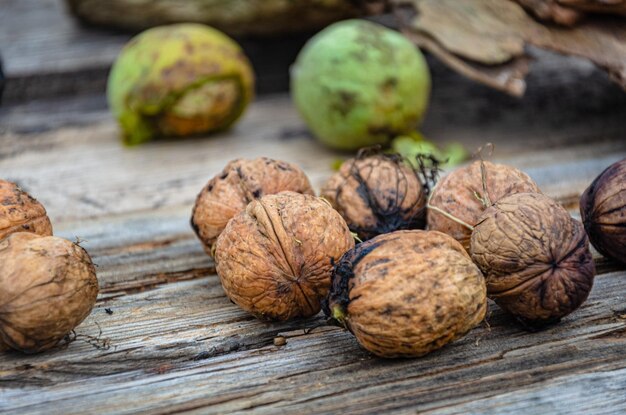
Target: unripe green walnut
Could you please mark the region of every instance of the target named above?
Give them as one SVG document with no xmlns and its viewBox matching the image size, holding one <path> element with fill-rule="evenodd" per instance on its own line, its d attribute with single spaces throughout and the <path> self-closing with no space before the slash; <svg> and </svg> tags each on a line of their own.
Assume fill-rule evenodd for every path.
<svg viewBox="0 0 626 415">
<path fill-rule="evenodd" d="M 361 20 L 346 20 L 330 26 L 312 38 L 301 51 L 292 69 L 291 76 L 292 97 L 299 111 L 311 130 L 322 142 L 331 147 L 347 150 L 378 144 L 386 144 L 396 136 L 410 133 L 415 130 L 422 118 L 427 107 L 430 89 L 430 76 L 427 64 L 419 50 L 401 34 L 377 24 Z"/>
<path fill-rule="evenodd" d="M 236 42 L 217 30 L 200 24 L 178 24 L 149 29 L 132 39 L 123 49 L 113 66 L 108 80 L 107 95 L 111 110 L 121 126 L 125 143 L 130 145 L 139 144 L 159 136 L 186 136 L 226 129 L 239 118 L 252 98 L 254 86 L 254 75 L 249 62 Z"/>
</svg>

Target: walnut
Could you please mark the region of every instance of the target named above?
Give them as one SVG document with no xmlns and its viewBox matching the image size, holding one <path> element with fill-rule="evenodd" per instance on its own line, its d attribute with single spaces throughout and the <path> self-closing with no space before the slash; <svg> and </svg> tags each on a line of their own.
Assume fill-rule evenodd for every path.
<svg viewBox="0 0 626 415">
<path fill-rule="evenodd" d="M 332 176 L 322 189 L 321 195 L 328 200 L 346 221 L 351 231 L 355 232 L 363 241 L 377 235 L 403 229 L 412 229 L 423 228 L 425 224 L 425 214 L 426 196 L 424 187 L 417 171 L 404 162 L 399 155 L 378 154 L 360 158 L 350 159 L 343 163 L 339 171 Z"/>
<path fill-rule="evenodd" d="M 626 158 L 610 166 L 596 178 L 583 194 L 580 201 L 580 210 L 583 223 L 593 246 L 603 255 L 626 264 Z"/>
<path fill-rule="evenodd" d="M 269 320 L 286 320 L 298 317 L 309 317 L 319 312 L 321 299 L 328 293 L 332 263 L 354 246 L 354 240 L 345 222 L 337 212 L 323 199 L 293 192 L 282 192 L 275 195 L 269 195 L 253 201 L 245 209 L 231 220 L 218 239 L 215 253 L 216 269 L 227 296 L 242 308 L 259 318 Z"/>
<path fill-rule="evenodd" d="M 15 184 L 11 182 L 0 180 L 0 239 L 5 237 L 14 232 L 32 232 L 40 235 L 47 236 L 52 235 L 52 226 L 44 208 L 38 201 L 22 190 Z"/>
<path fill-rule="evenodd" d="M 431 195 L 428 206 L 427 219 L 427 229 L 443 232 L 458 240 L 469 251 L 471 229 L 478 221 L 479 217 L 485 209 L 505 196 L 521 192 L 540 193 L 539 188 L 528 175 L 510 166 L 478 160 L 468 166 L 455 170 L 438 182 Z"/>
<path fill-rule="evenodd" d="M 0 349 L 8 347 L 27 353 L 36 353 L 52 348 L 88 316 L 95 303 L 98 290 L 98 283 L 94 267 L 88 254 L 83 248 L 66 240 L 50 236 L 41 236 L 31 233 L 20 232 L 12 234 L 0 242 L 0 323 Z"/>
<path fill-rule="evenodd" d="M 547 196 L 535 193 L 521 193 L 505 197 L 483 212 L 471 236 L 471 257 L 483 272 L 486 278 L 488 294 L 500 307 L 517 317 L 520 321 L 530 327 L 554 323 L 578 308 L 586 299 L 592 287 L 595 269 L 587 238 L 581 223 L 571 218 L 567 211 Z"/>
<path fill-rule="evenodd" d="M 485 281 L 481 273 L 462 246 L 452 238 L 440 232 L 414 230 L 394 232 L 378 236 L 358 245 L 343 256 L 334 268 L 332 275 L 332 286 L 327 300 L 324 304 L 324 312 L 352 332 L 363 347 L 374 354 L 384 357 L 416 357 L 429 353 L 462 336 L 482 321 L 487 310 Z"/>
<path fill-rule="evenodd" d="M 253 160 L 237 159 L 228 163 L 221 173 L 211 179 L 197 197 L 192 213 L 191 223 L 192 227 L 204 246 L 207 253 L 212 256 L 218 236 L 223 230 L 230 219 L 245 208 L 248 203 L 265 195 L 277 193 L 283 191 L 291 191 L 313 195 L 314 192 L 308 179 L 300 168 L 290 163 L 262 157 Z"/>
</svg>

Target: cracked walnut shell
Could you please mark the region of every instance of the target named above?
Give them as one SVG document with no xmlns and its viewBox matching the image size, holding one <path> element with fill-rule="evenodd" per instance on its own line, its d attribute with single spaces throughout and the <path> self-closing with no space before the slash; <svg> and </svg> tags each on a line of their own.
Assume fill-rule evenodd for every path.
<svg viewBox="0 0 626 415">
<path fill-rule="evenodd" d="M 626 264 L 626 158 L 611 165 L 596 178 L 583 194 L 580 201 L 580 210 L 583 223 L 593 246 L 603 255 Z"/>
<path fill-rule="evenodd" d="M 426 198 L 424 187 L 416 170 L 404 163 L 403 159 L 397 155 L 377 154 L 370 156 L 348 160 L 342 164 L 339 171 L 332 176 L 322 189 L 321 196 L 328 200 L 346 221 L 351 231 L 355 232 L 363 241 L 381 234 L 404 229 L 416 229 L 424 227 Z"/>
<path fill-rule="evenodd" d="M 427 229 L 439 231 L 447 234 L 458 240 L 469 252 L 471 228 L 478 222 L 478 218 L 486 208 L 506 196 L 518 193 L 540 193 L 539 189 L 532 179 L 525 173 L 508 165 L 499 164 L 478 160 L 465 167 L 455 170 L 438 182 L 429 199 L 427 217 Z"/>
<path fill-rule="evenodd" d="M 226 165 L 222 172 L 211 179 L 198 195 L 192 212 L 191 225 L 197 235 L 202 242 L 207 253 L 212 257 L 216 240 L 231 218 L 244 209 L 252 201 L 265 195 L 278 193 L 282 191 L 291 191 L 313 195 L 314 192 L 308 179 L 303 171 L 293 164 L 264 157 L 250 160 L 242 159 L 233 160 Z"/>
<path fill-rule="evenodd" d="M 95 303 L 98 291 L 98 284 L 94 266 L 87 252 L 79 246 L 64 239 L 51 236 L 41 236 L 31 233 L 21 232 L 12 234 L 0 242 L 0 323 L 0 349 L 8 347 L 27 353 L 36 353 L 52 348 L 88 316 Z"/>
<path fill-rule="evenodd" d="M 471 257 L 484 273 L 487 284 L 488 295 L 502 308 L 515 316 L 529 327 L 540 326 L 556 322 L 578 308 L 586 299 L 592 287 L 595 271 L 595 267 L 589 248 L 588 239 L 580 222 L 573 219 L 565 209 L 547 196 L 534 193 L 521 193 L 503 198 L 483 213 L 472 234 L 471 241 Z"/>
<path fill-rule="evenodd" d="M 253 201 L 245 209 L 231 220 L 218 239 L 215 254 L 216 268 L 223 287 L 229 298 L 243 309 L 259 318 L 269 320 L 286 320 L 299 317 L 308 317 L 319 313 L 321 299 L 325 297 L 330 286 L 330 275 L 333 262 L 354 246 L 354 240 L 342 217 L 322 199 L 293 192 L 282 192 L 275 195 L 269 195 Z"/>
<path fill-rule="evenodd" d="M 38 201 L 22 190 L 15 184 L 11 182 L 0 180 L 0 239 L 7 237 L 10 234 L 16 232 L 32 232 L 44 236 L 52 235 L 52 226 L 44 208 Z"/>
<path fill-rule="evenodd" d="M 333 318 L 352 332 L 363 347 L 374 354 L 384 357 L 418 357 L 440 348 L 464 335 L 483 320 L 487 309 L 485 281 L 481 273 L 462 246 L 448 235 L 434 231 L 411 230 L 394 232 L 378 236 L 360 244 L 345 254 L 335 266 L 332 275 L 332 287 L 324 307 L 325 314 Z"/>
</svg>

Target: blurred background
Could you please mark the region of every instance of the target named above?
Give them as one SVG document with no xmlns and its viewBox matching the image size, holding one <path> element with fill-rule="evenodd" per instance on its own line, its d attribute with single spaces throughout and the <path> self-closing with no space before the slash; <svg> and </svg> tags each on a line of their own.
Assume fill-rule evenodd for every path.
<svg viewBox="0 0 626 415">
<path fill-rule="evenodd" d="M 0 114 L 0 176 L 18 181 L 26 188 L 42 189 L 40 195 L 59 219 L 69 215 L 63 207 L 69 201 L 75 201 L 74 214 L 123 211 L 126 199 L 105 208 L 107 201 L 119 199 L 121 185 L 145 176 L 158 180 L 179 183 L 178 190 L 166 196 L 152 194 L 154 187 L 136 184 L 143 197 L 137 208 L 173 203 L 190 204 L 201 185 L 230 158 L 264 155 L 287 159 L 303 166 L 318 187 L 338 161 L 351 155 L 317 143 L 289 97 L 289 70 L 307 39 L 334 21 L 360 16 L 400 30 L 424 51 L 433 81 L 428 108 L 420 127 L 421 133 L 438 146 L 460 142 L 469 153 L 488 141 L 496 143 L 498 157 L 514 157 L 533 151 L 555 151 L 563 146 L 593 146 L 602 154 L 620 154 L 626 123 L 626 95 L 623 88 L 626 48 L 623 9 L 582 11 L 599 2 L 589 1 L 565 11 L 554 1 L 481 0 L 476 2 L 305 0 L 298 1 L 218 0 L 162 1 L 117 0 L 105 2 L 82 0 L 0 0 L 0 52 L 3 74 Z M 232 130 L 188 139 L 159 140 L 137 148 L 126 148 L 119 139 L 120 132 L 108 107 L 105 95 L 109 70 L 126 42 L 147 27 L 182 21 L 195 21 L 210 24 L 236 39 L 251 62 L 256 76 L 255 99 Z M 534 156 L 516 164 L 529 168 L 538 157 Z M 496 52 L 499 61 L 488 62 L 494 57 L 482 52 Z M 170 172 L 160 172 L 164 165 L 172 167 Z M 533 33 L 526 31 L 531 21 Z M 580 189 L 588 178 L 580 180 Z"/>
</svg>

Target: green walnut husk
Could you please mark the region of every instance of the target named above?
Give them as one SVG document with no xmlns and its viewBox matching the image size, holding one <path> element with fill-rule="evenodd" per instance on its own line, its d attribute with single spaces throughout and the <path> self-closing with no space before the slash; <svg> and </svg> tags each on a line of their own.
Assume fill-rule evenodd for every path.
<svg viewBox="0 0 626 415">
<path fill-rule="evenodd" d="M 430 156 L 434 158 L 440 162 L 439 167 L 446 168 L 455 167 L 468 159 L 469 155 L 461 143 L 450 143 L 442 149 L 434 143 L 426 139 L 417 131 L 409 135 L 400 136 L 393 139 L 390 146 L 392 151 L 401 155 L 412 163 L 413 167 L 419 167 L 417 161 L 419 157 Z"/>
<path fill-rule="evenodd" d="M 379 144 L 385 145 L 395 137 L 410 133 L 417 128 L 426 110 L 430 92 L 430 76 L 427 64 L 419 50 L 401 34 L 377 24 L 362 20 L 346 20 L 330 26 L 312 38 L 301 51 L 291 71 L 291 85 L 292 97 L 300 113 L 316 137 L 325 144 L 331 147 L 344 150 L 354 150 L 361 147 Z"/>
<path fill-rule="evenodd" d="M 200 24 L 177 24 L 150 29 L 135 37 L 124 47 L 113 66 L 108 80 L 107 95 L 110 107 L 122 130 L 124 142 L 129 145 L 136 145 L 161 136 L 175 136 L 180 137 L 223 130 L 232 125 L 241 115 L 253 97 L 254 77 L 251 65 L 236 42 L 217 30 Z"/>
</svg>

